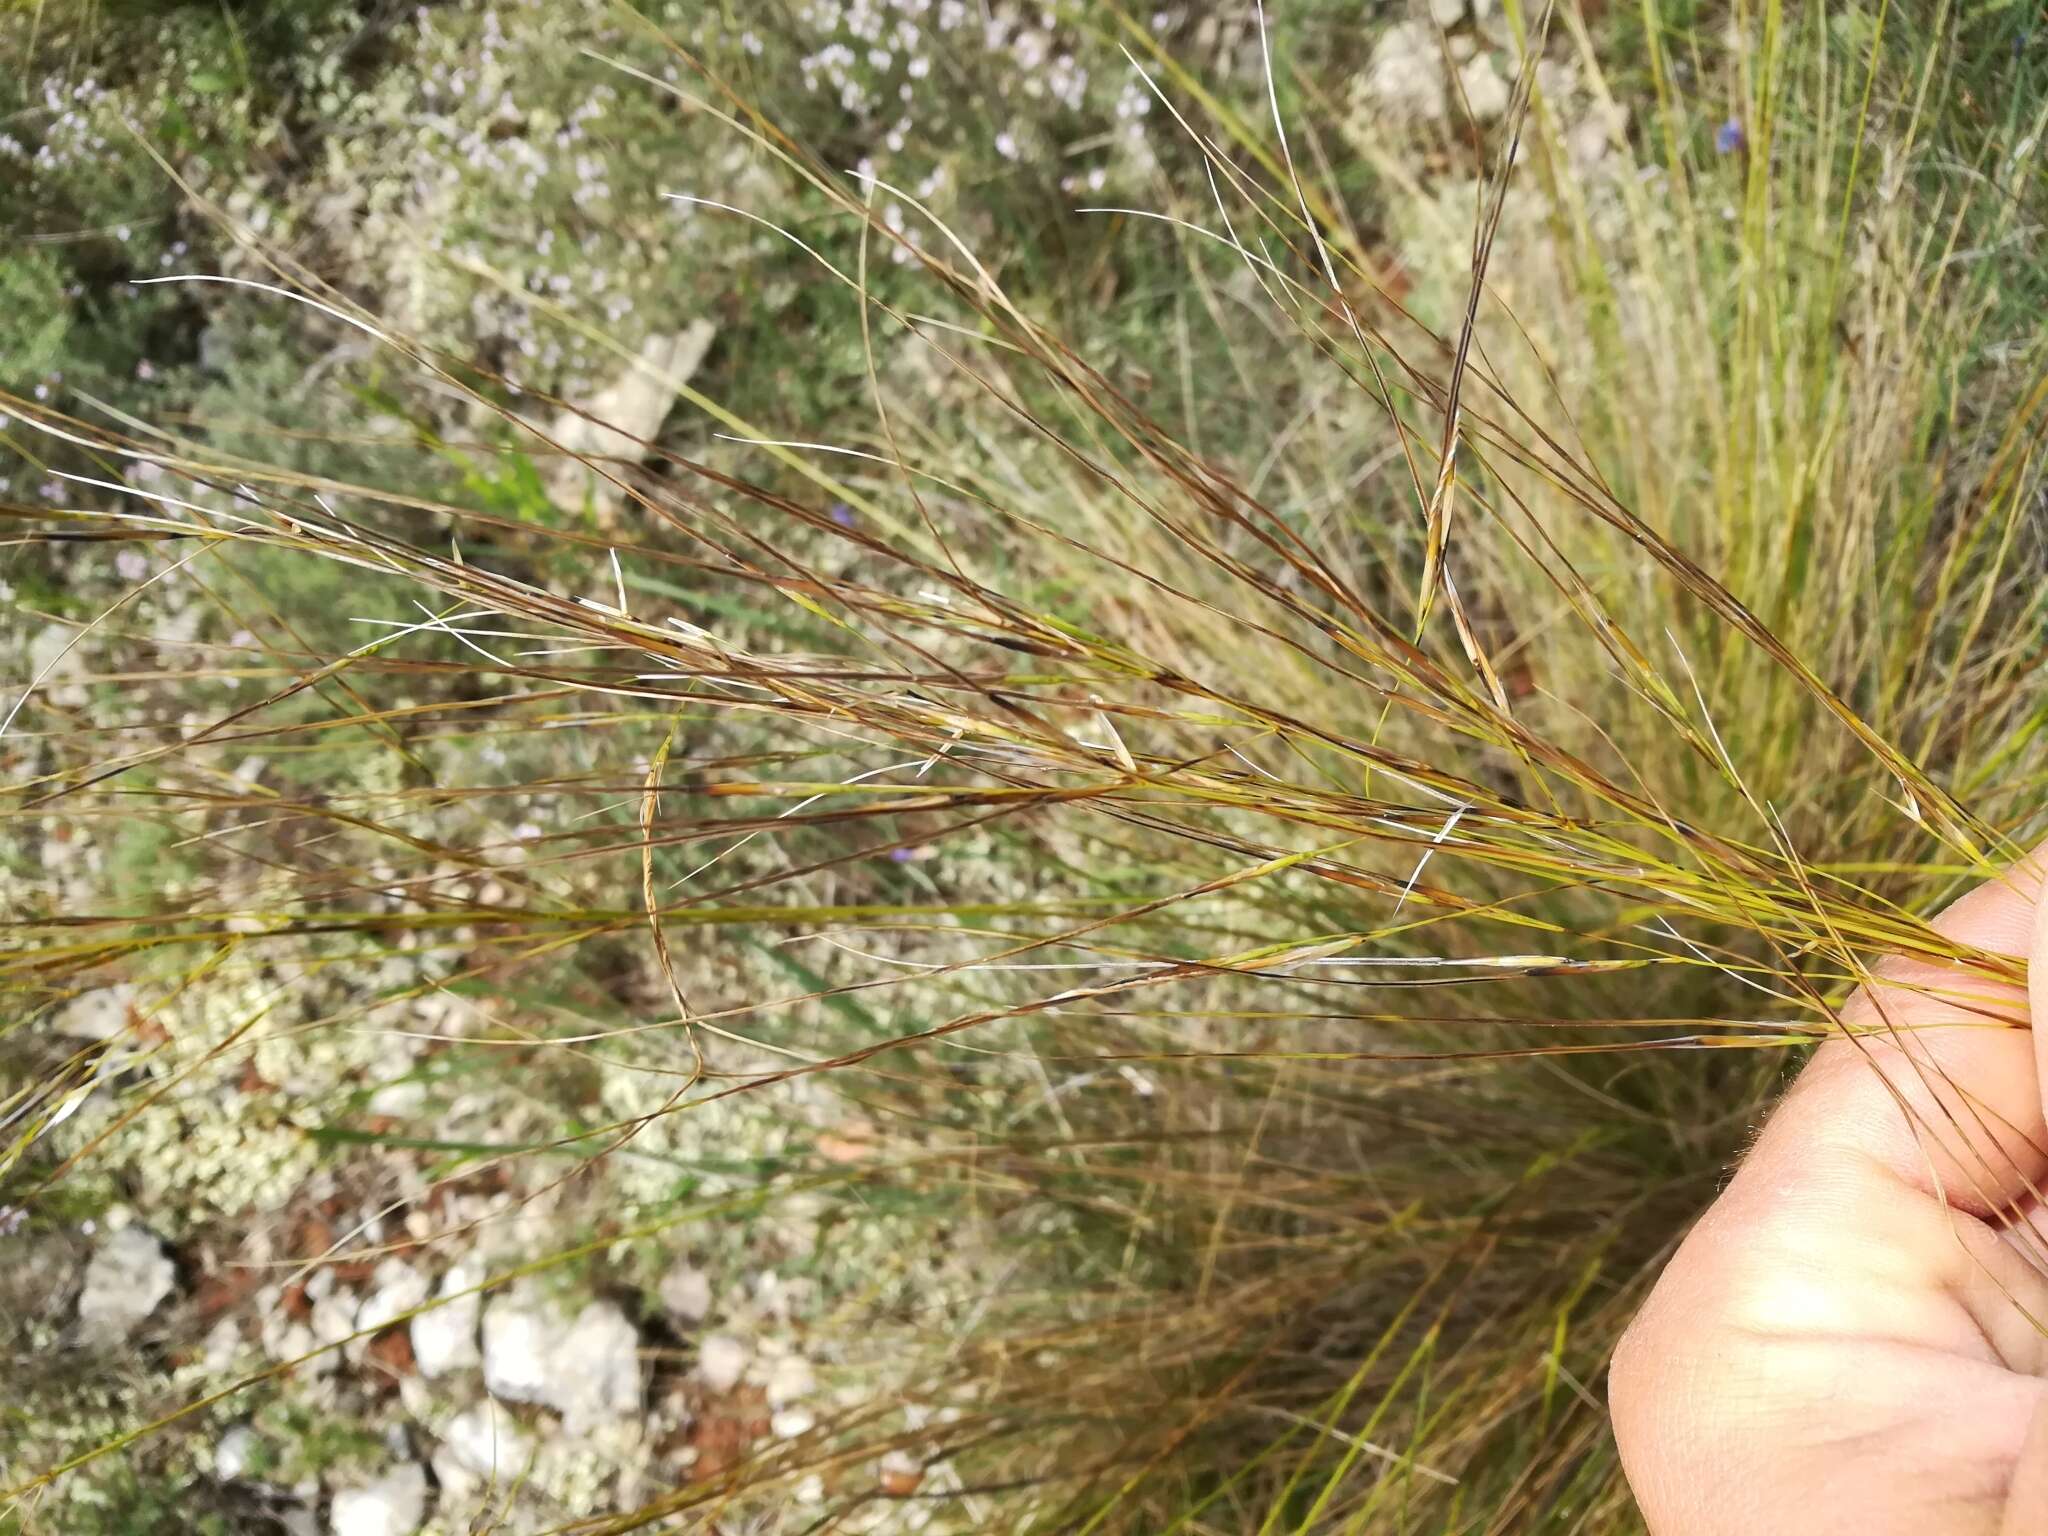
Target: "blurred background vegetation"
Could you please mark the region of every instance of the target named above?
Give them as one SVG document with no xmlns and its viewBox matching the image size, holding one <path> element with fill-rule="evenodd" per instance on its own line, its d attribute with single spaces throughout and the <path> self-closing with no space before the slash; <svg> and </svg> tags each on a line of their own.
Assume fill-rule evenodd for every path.
<svg viewBox="0 0 2048 1536">
<path fill-rule="evenodd" d="M 16 0 L 0 11 L 0 492 L 8 517 L 0 901 L 11 1006 L 0 1020 L 0 1531 L 1628 1531 L 1635 1523 L 1604 1427 L 1603 1363 L 1648 1279 L 1868 954 L 1928 941 L 1913 916 L 2040 828 L 2044 542 L 2042 174 L 2048 35 L 2028 4 L 1578 5 L 906 0 L 381 3 Z M 1463 368 L 1461 496 L 1446 512 L 1436 455 Z"/>
</svg>

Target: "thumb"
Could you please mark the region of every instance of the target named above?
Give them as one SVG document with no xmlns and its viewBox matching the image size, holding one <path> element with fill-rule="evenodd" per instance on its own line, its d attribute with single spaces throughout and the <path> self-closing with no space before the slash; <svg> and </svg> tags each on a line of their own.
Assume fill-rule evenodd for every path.
<svg viewBox="0 0 2048 1536">
<path fill-rule="evenodd" d="M 2025 987 L 1983 968 L 1919 958 L 1888 959 L 1841 1013 L 1850 1035 L 1824 1044 L 1768 1121 L 1746 1166 L 1816 1169 L 1845 1160 L 1869 1159 L 1908 1185 L 1987 1219 L 2048 1183 L 2048 1127 L 2042 1116 L 2043 1081 L 2048 1077 L 2048 1043 L 2027 1028 L 2031 995 L 2039 995 L 2048 1020 L 2048 960 L 2028 968 L 2032 979 Z M 1972 890 L 1933 919 L 1931 927 L 1961 948 L 2010 959 L 2032 958 L 2048 931 L 2039 911 L 2045 849 L 2038 849 L 2009 870 Z"/>
<path fill-rule="evenodd" d="M 2035 1536 L 2048 1527 L 2048 1396 L 2044 1396 L 2036 1406 L 2015 1466 L 2000 1536 Z"/>
<path fill-rule="evenodd" d="M 2027 984 L 2030 1022 L 2039 1020 L 2044 1027 L 2030 1028 L 2035 1064 L 2035 1081 L 2044 1099 L 2048 1101 L 2048 900 L 2041 899 L 2041 888 L 2037 885 L 2031 918 Z M 2039 868 L 2037 860 L 2048 863 L 2048 844 L 2028 856 L 2027 865 Z"/>
</svg>

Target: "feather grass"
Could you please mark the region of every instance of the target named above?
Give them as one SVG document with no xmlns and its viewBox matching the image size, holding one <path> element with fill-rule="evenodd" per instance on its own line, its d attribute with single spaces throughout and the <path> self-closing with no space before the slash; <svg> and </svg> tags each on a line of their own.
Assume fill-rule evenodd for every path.
<svg viewBox="0 0 2048 1536">
<path fill-rule="evenodd" d="M 1631 1517 L 1608 1441 L 1599 1379 L 1617 1333 L 1790 1065 L 1882 955 L 1911 954 L 2012 981 L 2011 960 L 1957 949 L 1923 915 L 2040 834 L 2043 430 L 2039 316 L 2014 315 L 2004 260 L 2038 208 L 2038 178 L 2010 180 L 2015 115 L 1958 178 L 1938 118 L 1961 88 L 1935 48 L 1909 72 L 1772 8 L 1729 70 L 1749 148 L 1717 157 L 1654 25 L 1655 123 L 1592 165 L 1528 69 L 1508 123 L 1448 191 L 1369 151 L 1397 240 L 1365 239 L 1269 80 L 1270 125 L 1237 117 L 1106 7 L 1207 169 L 1125 237 L 1182 244 L 1188 285 L 1287 417 L 1243 460 L 1194 448 L 1114 366 L 1064 341 L 969 240 L 901 192 L 819 162 L 695 59 L 678 100 L 726 126 L 830 218 L 804 230 L 676 188 L 809 251 L 870 344 L 873 429 L 841 440 L 741 416 L 679 381 L 725 434 L 696 457 L 649 443 L 644 463 L 584 458 L 631 510 L 616 530 L 532 521 L 416 487 L 339 481 L 220 448 L 200 424 L 85 418 L 9 395 L 10 440 L 70 475 L 75 507 L 12 513 L 24 540 L 156 542 L 253 638 L 202 663 L 238 702 L 191 721 L 122 723 L 104 702 L 155 673 L 108 671 L 83 710 L 34 687 L 13 705 L 8 820 L 99 843 L 146 823 L 201 861 L 175 899 L 17 913 L 0 966 L 31 1009 L 119 977 L 165 998 L 224 977 L 361 976 L 383 956 L 435 957 L 434 979 L 382 998 L 534 993 L 529 1021 L 462 1050 L 656 1084 L 633 1108 L 576 1117 L 546 1142 L 459 1142 L 293 1104 L 325 1145 L 359 1144 L 528 1170 L 530 1198 L 729 1098 L 828 1082 L 880 1130 L 850 1165 L 769 1173 L 746 1202 L 831 1191 L 909 1209 L 1000 1263 L 968 1306 L 863 1319 L 901 1389 L 582 1531 L 719 1530 L 819 1476 L 831 1530 L 903 1501 L 875 1480 L 877 1457 L 910 1453 L 936 1520 L 1019 1531 L 1626 1530 Z M 168 1043 L 74 1052 L 17 1025 L 18 1086 L 0 1106 L 0 1178 L 34 1211 L 193 1075 L 247 1049 L 255 1017 L 161 1078 L 136 1072 Z M 390 366 L 469 403 L 483 482 L 524 482 L 565 449 L 502 378 L 396 335 L 274 251 L 259 302 L 297 301 L 375 340 Z M 654 984 L 609 1005 L 560 977 L 582 956 L 629 953 Z M 682 1205 L 488 1277 L 484 1289 L 706 1212 Z M 18 1497 L 205 1407 L 197 1398 L 14 1485 Z M 339 570 L 351 613 L 292 611 L 296 572 Z M 1582 19 L 1546 10 L 1516 24 L 1572 38 L 1597 95 L 1610 95 Z M 56 1131 L 95 1086 L 122 1107 L 58 1156 Z M 920 274 L 914 310 L 868 280 L 889 246 Z M 117 604 L 76 645 L 133 644 Z M 885 194 L 925 221 L 917 247 L 877 211 Z M 1975 1153 L 1968 1106 L 1926 1135 Z M 233 765 L 256 750 L 291 774 L 251 785 Z M 346 996 L 308 1034 L 368 1019 Z"/>
</svg>

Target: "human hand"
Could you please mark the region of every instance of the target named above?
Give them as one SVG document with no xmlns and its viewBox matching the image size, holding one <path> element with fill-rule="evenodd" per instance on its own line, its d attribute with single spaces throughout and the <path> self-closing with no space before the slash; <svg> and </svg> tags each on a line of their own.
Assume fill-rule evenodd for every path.
<svg viewBox="0 0 2048 1536">
<path fill-rule="evenodd" d="M 1748 1158 L 1679 1249 L 1620 1345 L 1610 1369 L 1611 1413 L 1624 1467 L 1654 1536 L 2028 1536 L 2048 1532 L 2048 1137 L 2042 1117 L 2048 1034 L 2009 1026 L 2048 1016 L 2048 902 L 2040 902 L 2042 870 L 2033 858 L 1953 904 L 1933 926 L 1966 946 L 2030 960 L 2027 989 L 1921 961 L 1891 960 L 1843 1012 L 1845 1024 L 1897 1030 L 1824 1044 L 1771 1115 Z"/>
</svg>

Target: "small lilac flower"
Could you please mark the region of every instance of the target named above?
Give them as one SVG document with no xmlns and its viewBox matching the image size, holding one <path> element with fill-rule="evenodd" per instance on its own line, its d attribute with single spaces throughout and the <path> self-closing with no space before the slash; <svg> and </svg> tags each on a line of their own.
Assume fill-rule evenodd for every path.
<svg viewBox="0 0 2048 1536">
<path fill-rule="evenodd" d="M 1715 135 L 1716 152 L 1725 155 L 1739 152 L 1747 148 L 1746 133 L 1739 119 L 1731 117 L 1720 126 Z"/>
<path fill-rule="evenodd" d="M 856 520 L 854 512 L 846 503 L 834 501 L 829 508 L 829 515 L 832 521 L 842 527 L 849 528 L 855 526 Z"/>
<path fill-rule="evenodd" d="M 24 1208 L 13 1206 L 0 1206 L 0 1237 L 12 1236 L 24 1223 L 27 1214 Z"/>
<path fill-rule="evenodd" d="M 891 850 L 888 856 L 892 862 L 905 863 L 913 861 L 916 856 L 914 849 L 906 847 L 898 847 Z"/>
</svg>

